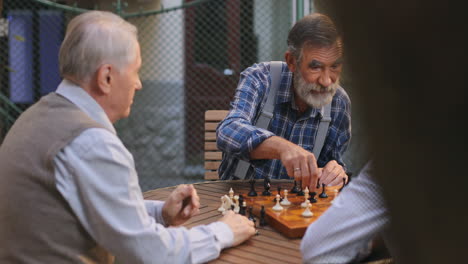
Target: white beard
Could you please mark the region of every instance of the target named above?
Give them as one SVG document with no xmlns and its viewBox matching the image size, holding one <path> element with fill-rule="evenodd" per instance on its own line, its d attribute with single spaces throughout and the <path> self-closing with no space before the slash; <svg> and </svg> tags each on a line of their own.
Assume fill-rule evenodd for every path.
<svg viewBox="0 0 468 264">
<path fill-rule="evenodd" d="M 308 105 L 313 108 L 320 108 L 328 104 L 332 101 L 334 95 L 335 95 L 336 91 L 339 86 L 339 79 L 334 83 L 327 87 L 323 87 L 323 86 L 317 83 L 307 83 L 302 77 L 301 73 L 297 69 L 294 75 L 294 88 L 296 91 L 298 97 L 302 100 Z M 322 92 L 319 94 L 315 94 L 310 91 Z"/>
</svg>

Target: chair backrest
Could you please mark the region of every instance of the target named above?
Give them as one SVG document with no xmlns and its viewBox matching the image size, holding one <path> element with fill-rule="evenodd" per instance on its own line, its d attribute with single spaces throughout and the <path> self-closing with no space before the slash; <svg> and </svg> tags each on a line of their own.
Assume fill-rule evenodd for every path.
<svg viewBox="0 0 468 264">
<path fill-rule="evenodd" d="M 228 114 L 228 110 L 207 110 L 205 113 L 205 140 L 204 147 L 205 151 L 204 155 L 205 161 L 205 180 L 218 180 L 219 178 L 218 171 L 217 171 L 222 159 L 222 152 L 217 148 L 216 143 L 216 128 L 219 122 L 223 120 L 226 116 Z"/>
</svg>

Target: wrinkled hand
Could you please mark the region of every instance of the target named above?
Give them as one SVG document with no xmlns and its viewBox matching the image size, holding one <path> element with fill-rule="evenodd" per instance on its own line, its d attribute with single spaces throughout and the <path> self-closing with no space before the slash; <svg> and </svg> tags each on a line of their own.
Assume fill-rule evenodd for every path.
<svg viewBox="0 0 468 264">
<path fill-rule="evenodd" d="M 199 198 L 195 189 L 192 185 L 179 185 L 169 196 L 164 205 L 162 211 L 162 215 L 166 225 L 177 226 L 182 224 L 195 215 L 199 213 L 199 206 L 200 208 Z"/>
<path fill-rule="evenodd" d="M 344 178 L 346 182 L 348 181 L 348 177 L 343 168 L 343 167 L 334 160 L 328 162 L 324 168 L 322 169 L 321 174 L 319 178 L 319 183 L 321 184 L 325 184 L 328 186 L 334 186 L 342 184 L 343 178 Z"/>
<path fill-rule="evenodd" d="M 309 189 L 317 183 L 318 173 L 317 161 L 314 154 L 295 144 L 291 143 L 287 150 L 283 151 L 280 156 L 282 164 L 286 169 L 289 176 L 294 178 L 297 181 L 302 181 L 302 186 L 303 190 L 308 185 Z"/>
<path fill-rule="evenodd" d="M 256 232 L 253 221 L 248 220 L 248 218 L 242 215 L 234 213 L 233 211 L 227 211 L 224 216 L 219 220 L 228 225 L 232 231 L 234 235 L 234 241 L 232 246 L 236 246 L 240 244 L 248 239 L 253 236 Z"/>
</svg>

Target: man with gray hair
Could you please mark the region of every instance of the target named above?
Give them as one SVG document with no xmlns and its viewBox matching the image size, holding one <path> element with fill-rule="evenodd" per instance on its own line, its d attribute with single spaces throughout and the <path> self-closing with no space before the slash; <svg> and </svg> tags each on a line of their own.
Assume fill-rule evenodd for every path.
<svg viewBox="0 0 468 264">
<path fill-rule="evenodd" d="M 21 115 L 9 132 L 0 148 L 0 263 L 111 263 L 115 257 L 120 263 L 202 263 L 218 257 L 221 249 L 242 243 L 256 232 L 253 223 L 243 216 L 228 212 L 219 222 L 187 229 L 178 226 L 199 212 L 199 198 L 193 185 L 180 185 L 172 192 L 165 202 L 143 200 L 132 156 L 119 139 L 112 124 L 118 120 L 129 115 L 135 92 L 142 88 L 138 73 L 141 65 L 141 58 L 136 27 L 110 12 L 90 11 L 75 17 L 69 24 L 59 55 L 60 69 L 63 79 L 56 92 L 44 97 Z"/>
<path fill-rule="evenodd" d="M 325 15 L 316 13 L 307 16 L 297 22 L 290 31 L 288 37 L 288 49 L 285 54 L 286 63 L 280 64 L 278 74 L 274 76 L 272 68 L 273 63 L 267 62 L 255 64 L 243 71 L 228 115 L 217 128 L 217 147 L 223 151 L 223 159 L 219 169 L 220 179 L 240 178 L 237 174 L 240 160 L 247 161 L 252 165 L 244 175 L 248 178 L 293 178 L 302 182 L 302 186 L 313 190 L 317 184 L 336 185 L 348 180 L 342 156 L 348 145 L 351 134 L 351 125 L 350 100 L 344 89 L 339 86 L 339 79 L 342 68 L 342 41 L 332 21 Z M 263 116 L 270 116 L 269 127 L 259 127 L 256 122 Z M 318 133 L 322 118 L 329 121 L 328 128 L 322 133 Z M 266 114 L 261 112 L 268 106 L 268 101 L 271 101 L 272 111 Z M 278 78 L 276 92 L 271 96 L 270 91 L 276 86 L 272 84 L 275 78 Z M 314 148 L 319 145 L 318 134 L 322 134 L 322 147 Z"/>
</svg>

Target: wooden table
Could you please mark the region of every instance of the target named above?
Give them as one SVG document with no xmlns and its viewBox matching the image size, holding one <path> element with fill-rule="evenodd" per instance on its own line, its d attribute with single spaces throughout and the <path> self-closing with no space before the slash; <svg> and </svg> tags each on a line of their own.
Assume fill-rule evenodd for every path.
<svg viewBox="0 0 468 264">
<path fill-rule="evenodd" d="M 223 250 L 219 258 L 209 263 L 266 263 L 270 264 L 275 263 L 301 263 L 300 245 L 301 239 L 291 239 L 284 236 L 275 230 L 268 226 L 263 227 L 259 226 L 257 220 L 257 228 L 259 231 L 259 235 L 254 237 L 242 244 L 236 247 Z M 189 220 L 184 226 L 190 228 L 197 225 L 206 224 L 216 221 L 222 216 L 217 210 L 220 205 L 220 196 L 227 194 L 231 187 L 234 189 L 236 194 L 242 193 L 245 197 L 251 187 L 247 181 L 212 181 L 194 184 L 200 198 L 200 214 Z M 165 200 L 175 187 L 169 187 L 148 191 L 144 193 L 144 198 L 152 200 Z M 277 186 L 280 185 L 284 188 L 292 189 L 293 184 L 292 180 L 272 180 L 271 192 L 276 193 Z M 256 181 L 256 191 L 260 194 L 263 190 L 263 181 Z"/>
</svg>

